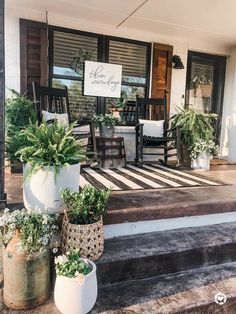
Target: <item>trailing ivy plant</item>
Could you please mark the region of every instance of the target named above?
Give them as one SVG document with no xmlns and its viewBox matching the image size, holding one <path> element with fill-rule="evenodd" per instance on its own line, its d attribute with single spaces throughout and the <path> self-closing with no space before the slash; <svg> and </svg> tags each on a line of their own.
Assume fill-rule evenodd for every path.
<svg viewBox="0 0 236 314">
<path fill-rule="evenodd" d="M 86 159 L 85 152 L 81 146 L 76 140 L 72 133 L 72 131 L 74 124 L 67 127 L 59 123 L 54 123 L 49 125 L 45 122 L 39 125 L 36 123 L 30 125 L 21 131 L 20 136 L 27 139 L 26 140 L 25 146 L 20 149 L 17 153 L 23 163 L 29 164 L 29 171 L 26 176 L 30 176 L 39 170 L 45 167 L 54 167 L 56 177 L 61 167 L 75 164 Z"/>
<path fill-rule="evenodd" d="M 105 214 L 107 208 L 107 204 L 110 194 L 110 190 L 98 190 L 95 188 L 90 186 L 86 186 L 79 192 L 73 192 L 68 189 L 62 190 L 62 198 L 68 210 L 68 218 L 70 223 L 75 224 L 89 224 L 94 223 L 100 220 L 101 216 Z"/>
<path fill-rule="evenodd" d="M 199 112 L 190 107 L 185 108 L 178 108 L 179 112 L 171 118 L 172 122 L 172 127 L 174 128 L 178 127 L 180 129 L 182 142 L 186 145 L 189 150 L 192 150 L 195 144 L 199 140 L 204 140 L 205 142 L 214 141 L 214 124 L 217 118 L 217 115 L 213 113 L 205 113 Z"/>
</svg>

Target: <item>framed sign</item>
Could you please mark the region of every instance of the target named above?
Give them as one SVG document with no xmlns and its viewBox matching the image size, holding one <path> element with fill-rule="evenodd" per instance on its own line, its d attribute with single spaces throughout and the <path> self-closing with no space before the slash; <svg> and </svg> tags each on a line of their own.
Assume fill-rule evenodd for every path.
<svg viewBox="0 0 236 314">
<path fill-rule="evenodd" d="M 84 87 L 84 95 L 91 96 L 98 96 L 109 97 L 120 98 L 121 92 L 121 84 L 122 70 L 122 66 L 114 64 L 89 61 L 85 61 Z"/>
</svg>

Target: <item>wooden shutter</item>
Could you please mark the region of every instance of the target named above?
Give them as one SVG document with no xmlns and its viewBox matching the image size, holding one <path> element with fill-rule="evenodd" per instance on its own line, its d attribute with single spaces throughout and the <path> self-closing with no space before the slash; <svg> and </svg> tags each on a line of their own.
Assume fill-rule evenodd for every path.
<svg viewBox="0 0 236 314">
<path fill-rule="evenodd" d="M 20 19 L 20 59 L 21 81 L 21 92 L 24 93 L 30 88 L 33 81 L 37 81 L 40 85 L 47 86 L 48 82 L 48 47 L 47 24 L 39 22 L 28 20 Z"/>
<path fill-rule="evenodd" d="M 152 81 L 151 98 L 163 98 L 165 91 L 167 94 L 167 111 L 169 116 L 170 104 L 171 81 L 172 71 L 172 62 L 173 50 L 173 46 L 166 45 L 160 44 L 154 44 L 153 51 L 153 60 L 152 77 Z M 157 118 L 158 113 L 153 113 L 152 119 Z"/>
</svg>

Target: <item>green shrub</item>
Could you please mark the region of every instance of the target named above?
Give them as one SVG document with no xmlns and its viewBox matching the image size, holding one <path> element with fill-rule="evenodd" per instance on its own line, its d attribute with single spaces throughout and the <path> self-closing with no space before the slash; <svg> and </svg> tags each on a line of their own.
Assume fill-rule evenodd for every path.
<svg viewBox="0 0 236 314">
<path fill-rule="evenodd" d="M 107 208 L 107 204 L 110 193 L 110 191 L 104 190 L 98 190 L 93 187 L 86 186 L 79 192 L 72 192 L 68 189 L 62 190 L 62 197 L 64 202 L 68 209 L 68 214 L 69 222 L 75 224 L 90 224 L 96 222 L 100 220 L 101 216 L 105 214 Z"/>
<path fill-rule="evenodd" d="M 11 90 L 12 96 L 6 100 L 6 141 L 5 139 L 6 147 L 6 157 L 10 160 L 17 160 L 16 152 L 25 145 L 26 139 L 19 136 L 20 131 L 24 128 L 31 123 L 35 123 L 37 119 L 36 113 L 33 102 L 26 98 L 26 96 L 18 93 L 14 90 Z"/>
</svg>

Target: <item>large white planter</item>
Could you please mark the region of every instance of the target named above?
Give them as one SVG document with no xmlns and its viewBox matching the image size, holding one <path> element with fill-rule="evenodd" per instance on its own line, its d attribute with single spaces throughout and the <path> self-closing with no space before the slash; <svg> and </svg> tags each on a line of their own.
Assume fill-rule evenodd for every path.
<svg viewBox="0 0 236 314">
<path fill-rule="evenodd" d="M 86 275 L 83 283 L 79 282 L 76 278 L 70 278 L 63 276 L 59 276 L 57 275 L 55 284 L 54 295 L 55 303 L 57 307 L 62 314 L 86 314 L 92 309 L 96 302 L 97 296 L 97 287 L 96 266 L 91 260 L 87 260 L 92 267 L 92 271 L 87 275 Z"/>
<path fill-rule="evenodd" d="M 202 153 L 195 159 L 191 159 L 191 165 L 192 169 L 197 170 L 201 170 L 206 171 L 210 170 L 210 155 L 206 153 Z"/>
<path fill-rule="evenodd" d="M 68 188 L 75 192 L 79 192 L 80 167 L 80 163 L 74 165 L 64 166 L 62 167 L 56 177 L 55 176 L 54 167 L 46 167 L 38 171 L 29 178 L 25 179 L 23 185 L 23 195 L 24 205 L 27 209 L 37 207 L 42 209 L 46 209 L 52 213 L 58 213 L 63 212 L 61 196 L 60 195 L 60 188 Z M 23 169 L 24 175 L 27 171 L 29 166 L 26 164 Z"/>
</svg>

